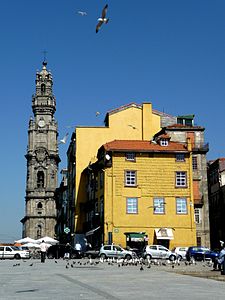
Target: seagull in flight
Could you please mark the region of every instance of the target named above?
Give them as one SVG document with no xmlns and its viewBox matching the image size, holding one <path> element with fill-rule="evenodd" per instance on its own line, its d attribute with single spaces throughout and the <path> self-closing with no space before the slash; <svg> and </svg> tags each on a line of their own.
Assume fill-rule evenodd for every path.
<svg viewBox="0 0 225 300">
<path fill-rule="evenodd" d="M 103 23 L 106 24 L 107 24 L 109 20 L 110 19 L 106 18 L 107 8 L 108 10 L 108 4 L 106 4 L 102 11 L 102 14 L 100 18 L 98 18 L 98 22 L 99 21 L 96 27 L 96 33 L 98 32 Z"/>
<path fill-rule="evenodd" d="M 87 12 L 83 11 L 77 11 L 79 12 L 76 12 L 82 16 L 87 16 Z"/>
<path fill-rule="evenodd" d="M 64 138 L 60 140 L 58 144 L 65 144 L 67 140 L 68 136 L 69 133 L 65 133 L 67 134 L 63 137 Z"/>
<path fill-rule="evenodd" d="M 101 114 L 100 113 L 98 110 L 96 113 L 96 117 Z"/>
</svg>

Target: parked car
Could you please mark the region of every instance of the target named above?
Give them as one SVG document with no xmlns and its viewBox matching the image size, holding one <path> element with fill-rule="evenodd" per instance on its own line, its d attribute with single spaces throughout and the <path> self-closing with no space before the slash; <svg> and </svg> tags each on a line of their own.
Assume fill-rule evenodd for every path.
<svg viewBox="0 0 225 300">
<path fill-rule="evenodd" d="M 99 257 L 100 249 L 98 248 L 94 249 L 90 249 L 82 252 L 82 256 L 84 257 L 93 258 Z"/>
<path fill-rule="evenodd" d="M 174 253 L 165 247 L 161 245 L 148 245 L 144 248 L 143 253 L 143 257 L 149 259 L 163 259 L 176 260 L 177 256 L 176 253 Z"/>
<path fill-rule="evenodd" d="M 62 244 L 57 244 L 49 247 L 47 251 L 47 256 L 49 259 L 53 259 L 53 258 L 57 259 L 60 258 L 64 258 L 66 252 L 70 254 L 70 258 L 73 259 L 77 258 L 81 258 L 82 255 L 81 252 L 75 249 L 71 246 L 70 245 L 68 250 L 68 245 Z"/>
<path fill-rule="evenodd" d="M 99 254 L 100 258 L 104 258 L 102 259 L 114 257 L 119 258 L 124 258 L 129 260 L 130 259 L 137 257 L 135 252 L 123 249 L 123 248 L 118 245 L 103 245 L 100 249 Z"/>
<path fill-rule="evenodd" d="M 189 262 L 191 258 L 193 258 L 200 261 L 206 259 L 212 259 L 212 261 L 216 260 L 214 259 L 219 256 L 219 252 L 213 251 L 208 248 L 204 247 L 192 246 L 193 247 L 189 247 L 186 254 L 186 258 Z"/>
<path fill-rule="evenodd" d="M 188 248 L 189 247 L 174 247 L 171 251 L 175 253 L 177 257 L 177 258 L 182 259 L 186 259 L 186 255 Z"/>
<path fill-rule="evenodd" d="M 16 246 L 0 246 L 0 259 L 21 259 L 21 258 L 25 259 L 29 259 L 30 257 L 30 251 L 20 249 Z"/>
</svg>

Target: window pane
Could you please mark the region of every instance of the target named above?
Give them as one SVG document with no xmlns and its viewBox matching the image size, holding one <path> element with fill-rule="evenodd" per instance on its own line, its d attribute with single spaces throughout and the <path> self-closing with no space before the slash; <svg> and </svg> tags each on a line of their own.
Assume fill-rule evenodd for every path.
<svg viewBox="0 0 225 300">
<path fill-rule="evenodd" d="M 185 161 L 185 155 L 182 153 L 178 153 L 180 154 L 176 154 L 176 161 Z"/>
<path fill-rule="evenodd" d="M 134 161 L 135 159 L 135 153 L 132 152 L 128 153 L 130 152 L 126 153 L 126 160 L 130 160 Z"/>
<path fill-rule="evenodd" d="M 165 210 L 165 203 L 164 198 L 154 198 L 153 203 L 154 201 L 153 206 L 153 210 L 155 214 L 164 214 Z"/>
<path fill-rule="evenodd" d="M 125 171 L 125 185 L 128 186 L 135 186 L 136 184 L 136 171 Z"/>
<path fill-rule="evenodd" d="M 193 170 L 197 170 L 198 169 L 197 158 L 198 157 L 194 156 L 192 158 L 192 162 Z"/>
<path fill-rule="evenodd" d="M 128 214 L 137 214 L 138 210 L 137 203 L 137 198 L 127 198 L 127 202 L 126 204 L 127 208 L 126 209 Z"/>
<path fill-rule="evenodd" d="M 186 187 L 186 172 L 176 172 L 176 186 L 179 187 Z"/>
<path fill-rule="evenodd" d="M 187 214 L 187 203 L 186 198 L 177 198 L 176 201 L 176 210 L 177 214 Z"/>
</svg>

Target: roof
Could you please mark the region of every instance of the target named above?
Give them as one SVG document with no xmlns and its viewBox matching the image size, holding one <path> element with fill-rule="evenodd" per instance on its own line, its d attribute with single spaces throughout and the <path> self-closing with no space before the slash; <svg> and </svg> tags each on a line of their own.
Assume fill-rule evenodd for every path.
<svg viewBox="0 0 225 300">
<path fill-rule="evenodd" d="M 108 116 L 123 110 L 133 107 L 140 109 L 142 109 L 143 105 L 144 104 L 138 104 L 134 102 L 131 102 L 131 103 L 124 105 L 112 110 L 108 111 L 105 117 L 105 118 L 104 122 L 106 123 Z M 155 109 L 152 109 L 152 113 L 157 115 L 161 116 L 174 117 L 170 115 L 163 112 L 161 112 Z"/>
<path fill-rule="evenodd" d="M 186 126 L 188 125 L 178 124 L 176 123 L 168 126 L 166 126 L 166 129 L 189 129 L 194 130 L 199 129 L 197 130 L 202 129 L 203 131 L 204 127 L 200 126 Z"/>
<path fill-rule="evenodd" d="M 149 141 L 139 140 L 114 140 L 103 145 L 104 149 L 107 151 L 121 151 L 146 152 L 188 152 L 186 144 L 182 143 L 174 142 L 169 142 L 168 146 L 162 146 Z"/>
</svg>

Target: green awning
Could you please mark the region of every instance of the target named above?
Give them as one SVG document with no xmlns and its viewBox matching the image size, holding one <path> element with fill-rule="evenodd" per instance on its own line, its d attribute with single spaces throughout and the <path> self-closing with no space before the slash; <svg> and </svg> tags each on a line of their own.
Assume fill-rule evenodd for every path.
<svg viewBox="0 0 225 300">
<path fill-rule="evenodd" d="M 127 237 L 127 241 L 144 241 L 145 235 L 145 233 L 141 233 L 135 232 L 137 233 L 125 233 Z"/>
</svg>

